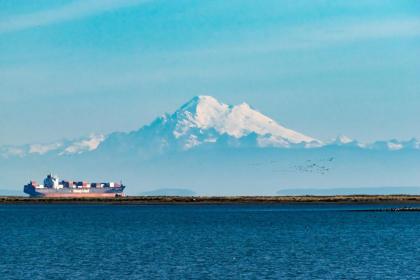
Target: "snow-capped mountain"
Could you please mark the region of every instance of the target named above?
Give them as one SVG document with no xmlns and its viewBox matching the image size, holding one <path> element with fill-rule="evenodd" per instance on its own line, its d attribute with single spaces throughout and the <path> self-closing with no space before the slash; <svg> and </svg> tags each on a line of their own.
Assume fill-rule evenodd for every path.
<svg viewBox="0 0 420 280">
<path fill-rule="evenodd" d="M 240 148 L 244 147 L 261 148 L 321 148 L 325 147 L 366 149 L 371 150 L 396 151 L 408 149 L 420 150 L 420 140 L 414 139 L 407 141 L 392 140 L 388 141 L 379 141 L 367 144 L 361 143 L 346 136 L 340 136 L 324 144 L 319 140 L 287 128 L 261 113 L 245 103 L 233 106 L 222 103 L 210 96 L 196 96 L 171 114 L 165 114 L 154 120 L 151 124 L 131 132 L 118 132 L 107 135 L 93 134 L 88 137 L 74 140 L 66 140 L 43 144 L 31 144 L 20 146 L 8 146 L 0 147 L 0 157 L 6 158 L 13 157 L 24 157 L 30 155 L 52 155 L 61 156 L 74 155 L 96 151 L 104 154 L 119 152 L 135 154 L 141 157 L 149 157 L 162 154 L 166 152 L 176 152 L 202 148 Z"/>
<path fill-rule="evenodd" d="M 286 128 L 280 125 L 273 120 L 259 112 L 251 108 L 248 104 L 244 103 L 235 106 L 231 106 L 221 103 L 211 96 L 199 96 L 194 98 L 179 109 L 169 119 L 170 126 L 176 129 L 172 132 L 177 139 L 187 136 L 191 139 L 195 139 L 198 134 L 205 135 L 207 130 L 214 130 L 220 135 L 227 135 L 238 139 L 253 133 L 259 136 L 259 144 L 264 146 L 268 145 L 285 147 L 290 145 L 303 143 L 307 144 L 314 143 L 320 143 L 320 141 L 292 130 Z M 190 145 L 186 144 L 186 149 L 199 143 L 200 142 L 190 141 Z"/>
<path fill-rule="evenodd" d="M 284 127 L 273 120 L 252 108 L 246 103 L 234 106 L 222 103 L 210 96 L 197 96 L 182 106 L 172 114 L 166 114 L 158 118 L 149 125 L 130 133 L 113 133 L 101 144 L 100 149 L 134 150 L 141 154 L 149 154 L 154 152 L 173 151 L 184 151 L 202 146 L 245 147 L 280 147 L 284 148 L 297 147 L 318 147 L 322 145 L 321 141 Z"/>
<path fill-rule="evenodd" d="M 37 144 L 30 144 L 19 146 L 8 146 L 0 147 L 0 157 L 8 158 L 11 157 L 24 157 L 30 155 L 45 155 L 51 153 L 57 155 L 69 155 L 80 154 L 86 152 L 95 150 L 99 145 L 105 139 L 105 135 L 101 134 L 92 134 L 87 137 L 74 140 L 66 140 L 49 143 Z"/>
<path fill-rule="evenodd" d="M 359 142 L 349 137 L 344 135 L 341 135 L 327 143 L 326 146 L 346 147 L 367 148 L 366 147 L 366 145 Z"/>
<path fill-rule="evenodd" d="M 407 149 L 414 149 L 416 150 L 420 149 L 420 140 L 414 138 L 408 141 L 402 141 L 395 139 L 394 139 L 387 141 L 377 141 L 373 143 L 367 145 L 367 148 L 375 150 L 386 150 L 395 151 Z"/>
<path fill-rule="evenodd" d="M 284 127 L 265 115 L 251 108 L 248 104 L 244 103 L 235 106 L 231 106 L 222 103 L 210 96 L 197 96 L 183 106 L 170 116 L 166 116 L 164 121 L 160 124 L 170 130 L 174 137 L 182 142 L 184 149 L 189 149 L 203 143 L 214 142 L 218 142 L 219 138 L 224 136 L 236 139 L 242 139 L 254 134 L 256 140 L 256 145 L 260 147 L 289 147 L 293 145 L 300 144 L 307 147 L 321 145 L 321 141 Z"/>
<path fill-rule="evenodd" d="M 367 150 L 384 151 L 389 151 L 412 150 L 420 150 L 420 140 L 414 138 L 410 140 L 406 141 L 396 140 L 398 139 L 376 141 L 369 143 L 362 143 L 356 140 L 350 138 L 346 136 L 339 136 L 326 143 L 324 147 L 347 147 L 358 148 Z"/>
<path fill-rule="evenodd" d="M 92 180 L 112 178 L 123 178 L 125 183 L 130 186 L 130 194 L 137 194 L 149 190 L 164 190 L 173 186 L 196 191 L 201 195 L 267 195 L 275 193 L 278 189 L 313 186 L 332 187 L 367 186 L 417 186 L 420 181 L 419 169 L 420 165 L 420 141 L 416 139 L 406 141 L 392 140 L 365 144 L 345 136 L 341 136 L 325 143 L 311 137 L 287 128 L 244 103 L 233 106 L 224 104 L 209 96 L 197 96 L 171 114 L 166 114 L 156 119 L 150 124 L 132 132 L 117 132 L 106 135 L 92 135 L 82 139 L 57 141 L 45 144 L 34 144 L 0 147 L 0 170 L 7 176 L 0 176 L 0 186 L 11 186 L 17 190 L 25 180 L 39 177 L 47 172 L 53 171 L 64 176 Z"/>
<path fill-rule="evenodd" d="M 416 149 L 420 149 L 420 140 L 415 138 L 412 138 L 412 139 L 405 143 L 405 145 L 407 148 Z"/>
</svg>

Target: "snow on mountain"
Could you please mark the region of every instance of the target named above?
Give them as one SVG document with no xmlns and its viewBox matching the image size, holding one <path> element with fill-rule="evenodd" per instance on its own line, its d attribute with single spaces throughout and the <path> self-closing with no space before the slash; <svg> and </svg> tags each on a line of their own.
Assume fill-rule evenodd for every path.
<svg viewBox="0 0 420 280">
<path fill-rule="evenodd" d="M 255 110 L 245 103 L 234 106 L 224 104 L 210 96 L 197 96 L 182 106 L 172 114 L 166 114 L 158 118 L 149 125 L 130 133 L 118 133 L 112 134 L 105 140 L 100 149 L 134 150 L 141 154 L 153 154 L 153 149 L 159 153 L 170 150 L 189 150 L 196 147 L 210 145 L 217 146 L 240 147 L 281 147 L 285 148 L 294 147 L 318 147 L 322 145 L 321 141 L 284 127 L 270 118 Z"/>
<path fill-rule="evenodd" d="M 347 136 L 343 135 L 341 135 L 337 137 L 334 142 L 335 143 L 339 145 L 344 145 L 349 144 L 354 142 L 356 141 L 352 139 Z"/>
<path fill-rule="evenodd" d="M 409 150 L 420 150 L 420 140 L 415 138 L 412 139 L 407 141 L 403 141 L 395 139 L 384 141 L 377 141 L 366 145 L 367 150 L 368 149 L 375 150 L 386 150 L 390 151 Z"/>
<path fill-rule="evenodd" d="M 369 149 L 376 150 L 392 150 L 390 151 L 400 150 L 404 147 L 402 143 L 397 140 L 393 139 L 394 140 L 386 141 L 377 141 L 369 144 L 368 147 Z"/>
<path fill-rule="evenodd" d="M 61 142 L 56 142 L 58 143 L 40 144 L 33 144 L 29 145 L 29 149 L 28 153 L 31 154 L 37 154 L 42 155 L 52 151 L 55 151 L 62 147 L 63 147 L 64 144 Z"/>
<path fill-rule="evenodd" d="M 313 142 L 317 143 L 321 143 L 320 141 L 289 129 L 285 128 L 261 113 L 251 108 L 248 104 L 244 103 L 235 106 L 231 106 L 221 103 L 211 96 L 199 96 L 194 98 L 175 112 L 171 119 L 177 123 L 174 133 L 176 138 L 186 135 L 196 128 L 200 129 L 202 134 L 207 130 L 214 130 L 220 135 L 226 134 L 237 139 L 248 135 L 254 133 L 261 137 L 259 142 L 259 146 L 274 146 L 287 147 L 293 144 L 305 143 L 309 144 Z"/>
<path fill-rule="evenodd" d="M 31 144 L 19 146 L 5 146 L 0 148 L 0 157 L 8 158 L 11 157 L 22 157 L 30 155 L 43 155 L 51 153 L 62 155 L 80 154 L 84 152 L 91 151 L 95 150 L 99 145 L 105 138 L 105 136 L 101 134 L 92 134 L 88 137 L 75 140 L 67 140 L 59 141 L 51 143 L 37 144 Z"/>
<path fill-rule="evenodd" d="M 113 133 L 109 135 L 93 134 L 88 137 L 70 141 L 60 141 L 44 144 L 32 144 L 21 146 L 8 146 L 0 147 L 0 157 L 6 158 L 13 157 L 22 157 L 30 155 L 43 155 L 50 154 L 62 156 L 79 154 L 94 151 L 105 153 L 110 152 L 126 152 L 145 157 L 149 157 L 173 151 L 184 151 L 200 147 L 206 148 L 213 147 L 232 147 L 237 148 L 246 147 L 261 148 L 268 147 L 291 148 L 354 147 L 362 149 L 393 151 L 405 149 L 415 149 L 420 150 L 420 140 L 414 139 L 407 141 L 392 140 L 388 141 L 380 141 L 368 144 L 363 144 L 346 136 L 340 136 L 325 144 L 318 140 L 285 127 L 254 109 L 245 103 L 233 106 L 222 103 L 210 96 L 197 96 L 182 106 L 172 114 L 166 114 L 156 119 L 149 125 L 143 127 L 138 130 L 126 133 L 122 132 Z"/>
<path fill-rule="evenodd" d="M 24 157 L 27 153 L 26 154 L 26 149 L 22 147 L 8 146 L 4 146 L 0 147 L 0 158 L 3 157 L 3 158 L 16 157 Z"/>
<path fill-rule="evenodd" d="M 388 151 L 411 150 L 420 150 L 420 140 L 414 138 L 408 141 L 401 141 L 396 139 L 381 141 L 377 141 L 370 143 L 364 144 L 366 143 L 361 143 L 346 136 L 339 136 L 326 144 L 326 146 L 347 147 L 357 147 L 363 149 L 373 150 L 380 151 Z"/>
<path fill-rule="evenodd" d="M 336 138 L 331 140 L 331 141 L 326 144 L 328 146 L 349 147 L 353 147 L 364 148 L 367 146 L 349 137 L 344 135 L 341 135 Z"/>
<path fill-rule="evenodd" d="M 218 138 L 223 135 L 237 139 L 240 139 L 253 134 L 256 135 L 257 146 L 262 147 L 274 146 L 275 147 L 289 147 L 294 144 L 317 145 L 321 145 L 320 141 L 316 139 L 286 128 L 280 125 L 273 120 L 259 112 L 251 108 L 248 104 L 244 103 L 235 106 L 231 106 L 222 103 L 210 96 L 197 96 L 184 105 L 171 116 L 166 124 L 169 127 L 174 127 L 173 135 L 178 139 L 188 139 L 183 148 L 188 149 L 206 142 L 217 142 Z"/>
<path fill-rule="evenodd" d="M 415 138 L 412 139 L 405 143 L 405 145 L 407 148 L 416 149 L 420 149 L 420 140 Z"/>
<path fill-rule="evenodd" d="M 60 155 L 79 154 L 88 151 L 92 151 L 96 149 L 100 144 L 102 142 L 105 140 L 105 136 L 101 134 L 96 135 L 92 134 L 89 138 L 85 139 L 81 139 L 72 143 L 70 143 L 61 153 L 60 151 Z"/>
</svg>

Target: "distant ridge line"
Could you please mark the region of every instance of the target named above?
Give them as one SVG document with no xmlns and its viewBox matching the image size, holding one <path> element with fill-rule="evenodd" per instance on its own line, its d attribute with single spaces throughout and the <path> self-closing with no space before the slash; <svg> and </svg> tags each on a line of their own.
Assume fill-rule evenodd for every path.
<svg viewBox="0 0 420 280">
<path fill-rule="evenodd" d="M 277 191 L 277 195 L 292 196 L 310 195 L 321 196 L 326 195 L 330 196 L 341 195 L 420 195 L 420 186 L 407 186 L 405 187 L 366 187 L 344 188 L 304 188 L 300 189 L 296 188 L 284 189 Z"/>
</svg>

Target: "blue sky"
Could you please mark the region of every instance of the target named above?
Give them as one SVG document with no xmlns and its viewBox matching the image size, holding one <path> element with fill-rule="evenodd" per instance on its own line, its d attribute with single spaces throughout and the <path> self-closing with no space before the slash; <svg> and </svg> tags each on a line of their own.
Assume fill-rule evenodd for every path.
<svg viewBox="0 0 420 280">
<path fill-rule="evenodd" d="M 392 1 L 383 0 L 371 1 L 304 1 L 196 0 L 161 1 L 145 0 L 61 1 L 57 0 L 13 1 L 0 0 L 0 145 L 51 141 L 64 138 L 76 138 L 94 132 L 126 131 L 138 128 L 164 112 L 171 112 L 195 95 L 209 94 L 224 102 L 234 104 L 244 101 L 288 127 L 323 140 L 343 134 L 365 142 L 379 139 L 420 137 L 420 2 L 408 0 Z"/>
</svg>

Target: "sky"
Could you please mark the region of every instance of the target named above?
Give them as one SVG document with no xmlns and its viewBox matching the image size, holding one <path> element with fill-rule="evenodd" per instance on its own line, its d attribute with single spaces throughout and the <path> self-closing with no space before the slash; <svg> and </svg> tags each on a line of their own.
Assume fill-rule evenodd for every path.
<svg viewBox="0 0 420 280">
<path fill-rule="evenodd" d="M 228 104 L 246 102 L 283 125 L 323 141 L 343 134 L 362 141 L 397 138 L 406 139 L 420 136 L 420 1 L 410 0 L 389 1 L 385 0 L 343 1 L 311 0 L 303 1 L 267 0 L 263 1 L 239 0 L 104 0 L 100 1 L 84 0 L 18 0 L 14 1 L 0 0 L 0 145 L 17 145 L 26 143 L 49 142 L 66 138 L 78 138 L 94 132 L 105 133 L 134 130 L 150 122 L 157 116 L 173 111 L 196 95 L 211 95 Z"/>
</svg>

